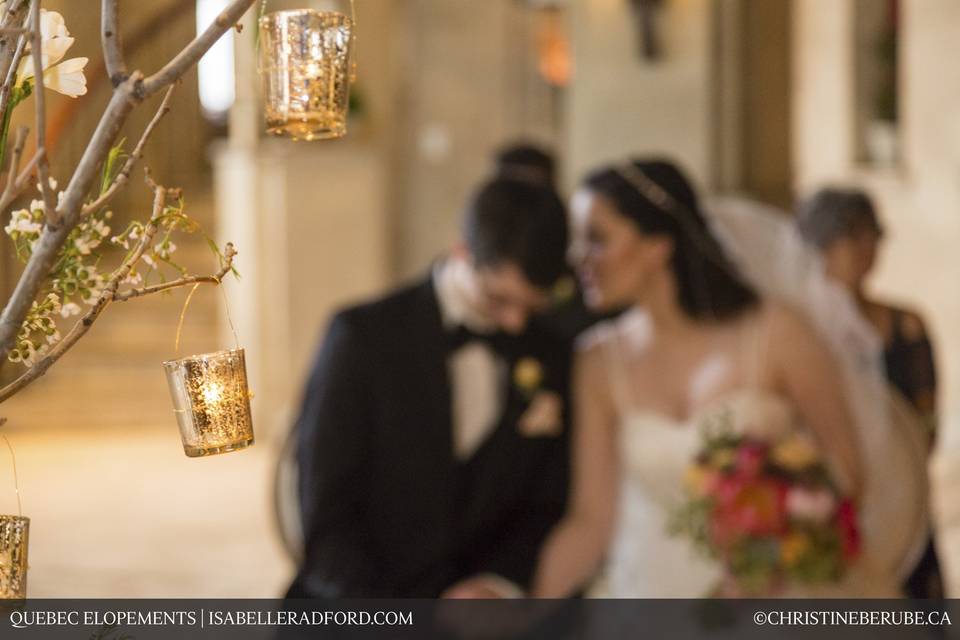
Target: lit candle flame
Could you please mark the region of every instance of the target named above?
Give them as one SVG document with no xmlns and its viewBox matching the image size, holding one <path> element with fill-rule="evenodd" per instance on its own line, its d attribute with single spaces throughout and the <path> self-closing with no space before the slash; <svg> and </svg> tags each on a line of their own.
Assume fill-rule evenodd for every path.
<svg viewBox="0 0 960 640">
<path fill-rule="evenodd" d="M 223 385 L 216 382 L 209 382 L 204 384 L 201 391 L 205 404 L 210 405 L 214 405 L 220 403 L 223 399 Z"/>
</svg>

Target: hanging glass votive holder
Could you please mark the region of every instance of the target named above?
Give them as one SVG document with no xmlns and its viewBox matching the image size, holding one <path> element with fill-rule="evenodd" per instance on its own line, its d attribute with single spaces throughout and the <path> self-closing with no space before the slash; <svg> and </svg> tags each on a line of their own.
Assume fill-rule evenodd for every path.
<svg viewBox="0 0 960 640">
<path fill-rule="evenodd" d="M 26 598 L 27 588 L 29 526 L 30 521 L 28 517 L 8 515 L 0 515 L 0 599 L 11 600 L 22 600 Z"/>
<path fill-rule="evenodd" d="M 244 350 L 238 348 L 163 362 L 186 455 L 190 457 L 200 457 L 240 450 L 252 445 L 254 441 Z"/>
<path fill-rule="evenodd" d="M 340 11 L 321 11 L 302 9 L 272 12 L 259 18 L 259 69 L 263 83 L 265 120 L 268 134 L 300 140 L 315 140 L 337 138 L 346 134 L 355 36 L 355 22 L 352 16 Z"/>
</svg>

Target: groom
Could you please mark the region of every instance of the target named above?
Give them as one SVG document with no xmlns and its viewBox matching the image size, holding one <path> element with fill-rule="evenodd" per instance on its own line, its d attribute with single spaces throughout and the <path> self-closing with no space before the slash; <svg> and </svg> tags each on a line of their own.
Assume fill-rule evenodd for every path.
<svg viewBox="0 0 960 640">
<path fill-rule="evenodd" d="M 548 178 L 528 169 L 511 173 L 508 167 L 478 190 L 466 207 L 462 241 L 421 282 L 376 301 L 342 311 L 334 317 L 311 373 L 298 425 L 299 490 L 305 541 L 305 557 L 287 597 L 507 597 L 527 588 L 543 538 L 564 511 L 567 487 L 567 393 L 570 344 L 538 328 L 534 315 L 549 308 L 551 288 L 563 276 L 567 234 L 565 211 Z"/>
</svg>

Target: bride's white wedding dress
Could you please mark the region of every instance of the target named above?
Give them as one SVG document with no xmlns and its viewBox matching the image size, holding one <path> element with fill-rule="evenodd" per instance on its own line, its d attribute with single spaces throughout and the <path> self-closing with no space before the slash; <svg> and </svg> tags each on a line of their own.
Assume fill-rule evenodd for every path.
<svg viewBox="0 0 960 640">
<path fill-rule="evenodd" d="M 622 333 L 638 321 L 634 313 L 598 328 L 596 338 L 602 343 L 611 387 L 619 411 L 618 440 L 621 476 L 619 491 L 618 521 L 604 570 L 591 590 L 591 596 L 621 598 L 697 598 L 706 596 L 717 587 L 722 574 L 719 565 L 696 549 L 686 537 L 674 537 L 668 531 L 670 517 L 685 498 L 683 476 L 702 446 L 700 425 L 721 419 L 733 429 L 762 437 L 778 438 L 799 428 L 796 409 L 783 397 L 761 388 L 758 383 L 763 347 L 759 323 L 754 323 L 746 348 L 744 386 L 724 393 L 683 421 L 665 414 L 636 407 L 627 380 Z M 842 583 L 803 592 L 791 590 L 778 595 L 822 597 L 896 597 L 899 593 L 893 572 L 874 571 L 869 553 L 865 552 Z"/>
</svg>

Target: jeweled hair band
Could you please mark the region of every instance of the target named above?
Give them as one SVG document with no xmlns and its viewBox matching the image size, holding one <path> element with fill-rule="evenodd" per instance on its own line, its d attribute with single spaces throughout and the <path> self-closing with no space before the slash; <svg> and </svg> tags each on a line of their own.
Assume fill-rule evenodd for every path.
<svg viewBox="0 0 960 640">
<path fill-rule="evenodd" d="M 680 202 L 633 163 L 626 163 L 615 167 L 614 171 L 641 195 L 664 213 L 674 218 L 681 226 L 703 255 L 709 260 L 737 277 L 742 277 L 738 270 L 723 253 L 716 241 L 711 239 L 709 232 L 694 221 L 693 214 L 687 206 Z"/>
<path fill-rule="evenodd" d="M 635 188 L 639 194 L 667 213 L 675 216 L 680 204 L 666 191 L 660 185 L 650 178 L 639 168 L 630 162 L 614 169 L 617 173 Z"/>
</svg>

